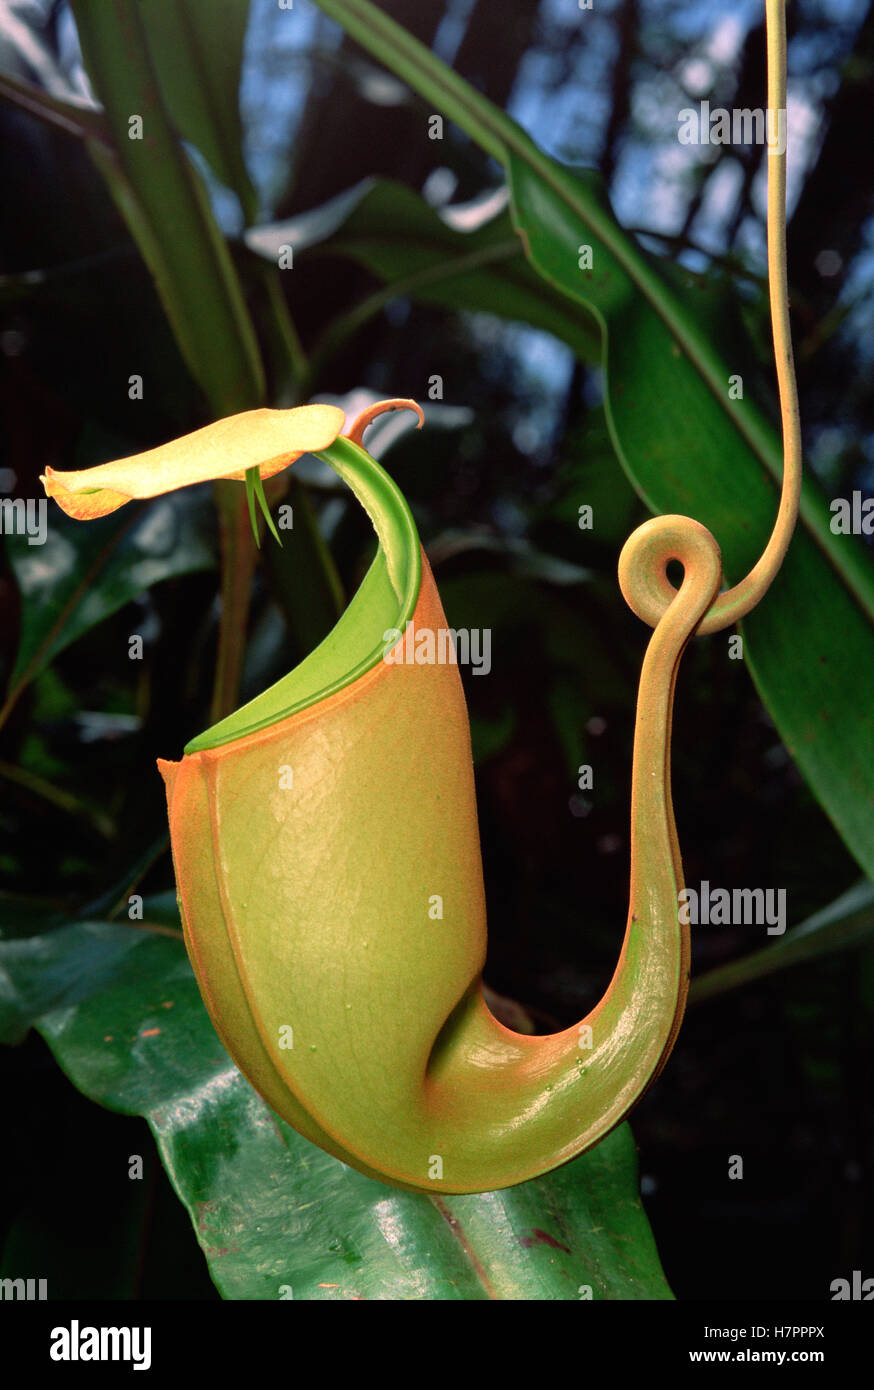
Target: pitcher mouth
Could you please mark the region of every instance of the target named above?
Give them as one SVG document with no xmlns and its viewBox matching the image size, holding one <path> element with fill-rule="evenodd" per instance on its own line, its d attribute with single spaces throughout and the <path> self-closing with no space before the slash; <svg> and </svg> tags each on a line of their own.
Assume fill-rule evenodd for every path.
<svg viewBox="0 0 874 1390">
<path fill-rule="evenodd" d="M 343 437 L 318 453 L 345 481 L 369 515 L 378 539 L 377 554 L 352 600 L 330 633 L 297 667 L 265 691 L 185 745 L 185 755 L 213 749 L 259 731 L 309 707 L 347 687 L 376 666 L 385 653 L 385 632 L 397 629 L 403 631 L 415 610 L 421 588 L 422 554 L 417 528 L 405 498 L 393 480 L 358 443 Z"/>
</svg>

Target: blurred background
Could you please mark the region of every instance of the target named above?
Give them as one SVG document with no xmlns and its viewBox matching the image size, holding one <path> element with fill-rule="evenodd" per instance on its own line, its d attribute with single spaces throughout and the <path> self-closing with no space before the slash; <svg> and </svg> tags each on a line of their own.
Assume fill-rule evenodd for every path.
<svg viewBox="0 0 874 1390">
<path fill-rule="evenodd" d="M 429 408 L 429 429 L 394 443 L 385 461 L 411 502 L 452 626 L 492 629 L 490 678 L 462 672 L 471 716 L 489 916 L 488 984 L 541 1032 L 569 1025 L 596 1002 L 612 973 L 626 919 L 631 735 L 645 631 L 624 606 L 614 577 L 622 541 L 648 514 L 616 460 L 603 417 L 601 373 L 552 332 L 490 312 L 467 283 L 429 293 L 405 263 L 409 240 L 383 241 L 384 275 L 367 268 L 366 236 L 337 213 L 309 215 L 366 180 L 402 182 L 436 213 L 501 189 L 501 171 L 447 121 L 442 140 L 429 139 L 429 109 L 305 0 L 294 0 L 294 24 L 273 0 L 252 0 L 240 90 L 245 159 L 262 223 L 296 220 L 294 269 L 281 282 L 314 369 L 310 392 L 321 400 L 357 391 L 418 398 Z M 207 725 L 217 626 L 215 522 L 207 489 L 168 502 L 134 559 L 110 527 L 78 539 L 59 525 L 45 549 L 10 545 L 0 573 L 0 677 L 10 682 L 25 634 L 38 668 L 0 728 L 0 910 L 12 935 L 43 914 L 172 889 L 162 786 L 154 765 Z M 632 1116 L 647 1211 L 669 1283 L 679 1298 L 825 1298 L 832 1278 L 872 1270 L 874 945 L 855 948 L 694 999 L 668 1068 Z M 762 147 L 679 146 L 676 114 L 686 105 L 765 106 L 764 19 L 761 5 L 601 0 L 582 13 L 574 0 L 382 0 L 382 6 L 520 123 L 554 156 L 601 170 L 617 217 L 659 255 L 730 282 L 769 376 Z M 0 102 L 0 381 L 3 493 L 37 498 L 41 472 L 131 453 L 204 424 L 210 410 L 182 362 L 146 268 L 81 140 Z M 794 0 L 789 9 L 789 267 L 806 454 L 831 498 L 874 487 L 874 144 L 874 9 L 863 0 Z M 142 1185 L 119 1176 L 118 1155 L 151 1150 L 146 1122 L 108 1114 L 79 1096 L 36 1034 L 0 1054 L 6 1108 L 0 1272 L 39 1266 L 59 1297 L 215 1297 L 187 1219 L 163 1174 Z M 786 887 L 790 926 L 801 922 L 858 881 L 860 871 L 794 767 L 741 664 L 728 662 L 723 638 L 692 644 L 680 675 L 674 741 L 674 798 L 688 884 Z M 266 545 L 254 585 L 243 693 L 251 696 L 284 672 L 331 622 L 283 570 L 284 557 Z M 0 0 L 0 69 L 51 91 L 89 95 L 69 6 L 44 0 Z M 304 469 L 309 502 L 348 596 L 371 554 L 368 520 L 320 471 Z M 215 213 L 229 241 L 257 323 L 263 290 L 238 198 L 209 175 Z M 693 928 L 693 979 L 768 945 L 761 926 Z M 71 569 L 92 596 L 69 641 L 59 593 Z M 361 325 L 326 341 L 325 324 L 355 307 Z M 39 652 L 22 619 L 22 600 L 43 614 Z M 727 1180 L 730 1155 L 743 1156 L 744 1181 Z M 143 661 L 126 659 L 132 633 L 143 636 Z M 579 504 L 594 507 L 594 529 L 579 529 Z M 132 373 L 148 381 L 141 401 L 128 396 Z M 578 788 L 578 768 L 593 767 L 593 789 Z M 272 375 L 271 404 L 284 403 L 281 376 Z"/>
</svg>

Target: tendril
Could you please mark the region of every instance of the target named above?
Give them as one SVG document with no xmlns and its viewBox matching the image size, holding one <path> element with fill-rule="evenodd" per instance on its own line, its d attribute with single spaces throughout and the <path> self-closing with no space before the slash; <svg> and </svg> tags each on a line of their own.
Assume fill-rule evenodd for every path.
<svg viewBox="0 0 874 1390">
<path fill-rule="evenodd" d="M 697 635 L 709 634 L 733 625 L 759 603 L 780 570 L 796 524 L 801 486 L 802 462 L 800 419 L 790 330 L 786 257 L 786 45 L 785 0 L 766 0 L 768 107 L 767 119 L 768 151 L 767 236 L 769 299 L 780 408 L 783 451 L 783 472 L 780 501 L 772 533 L 758 561 L 740 583 L 718 594 L 698 625 Z M 679 593 L 667 576 L 667 564 L 672 560 L 684 561 L 683 546 L 652 548 L 644 525 L 629 538 L 620 558 L 619 584 L 630 607 L 643 621 L 655 627 Z M 680 537 L 684 526 L 691 528 L 700 525 L 685 517 L 671 517 L 672 533 Z M 777 132 L 776 144 L 771 145 L 771 134 Z"/>
</svg>

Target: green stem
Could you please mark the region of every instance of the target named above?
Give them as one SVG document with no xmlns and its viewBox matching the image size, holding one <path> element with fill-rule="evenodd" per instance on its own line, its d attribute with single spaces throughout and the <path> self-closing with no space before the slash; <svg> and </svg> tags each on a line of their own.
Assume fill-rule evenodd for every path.
<svg viewBox="0 0 874 1390">
<path fill-rule="evenodd" d="M 276 353 L 285 363 L 290 381 L 278 383 L 279 405 L 291 407 L 304 402 L 308 394 L 308 385 L 312 377 L 310 365 L 281 288 L 278 268 L 265 266 L 264 282 L 269 313 L 269 330 L 273 339 Z"/>
<path fill-rule="evenodd" d="M 236 709 L 244 661 L 246 633 L 252 582 L 256 561 L 256 544 L 250 525 L 245 493 L 238 482 L 220 481 L 214 485 L 214 494 L 219 520 L 221 559 L 221 607 L 216 664 L 211 705 L 211 722 L 217 722 Z"/>
</svg>

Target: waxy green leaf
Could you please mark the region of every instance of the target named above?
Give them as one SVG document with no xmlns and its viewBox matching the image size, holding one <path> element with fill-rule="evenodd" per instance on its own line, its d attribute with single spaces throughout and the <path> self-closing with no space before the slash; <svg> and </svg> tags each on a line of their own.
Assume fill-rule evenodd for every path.
<svg viewBox="0 0 874 1390">
<path fill-rule="evenodd" d="M 242 130 L 238 97 L 249 6 L 239 0 L 175 0 L 170 6 L 163 0 L 140 0 L 140 10 L 150 55 L 170 116 L 182 137 L 197 146 L 219 180 L 236 192 L 248 222 L 254 219 L 258 201 L 242 156 Z"/>
<path fill-rule="evenodd" d="M 147 263 L 188 366 L 209 399 L 216 417 L 260 405 L 264 390 L 263 371 L 256 339 L 228 248 L 212 214 L 206 189 L 174 129 L 150 54 L 141 8 L 130 0 L 75 0 L 73 8 L 86 66 L 115 145 L 112 152 L 95 140 L 88 145 Z"/>
</svg>

